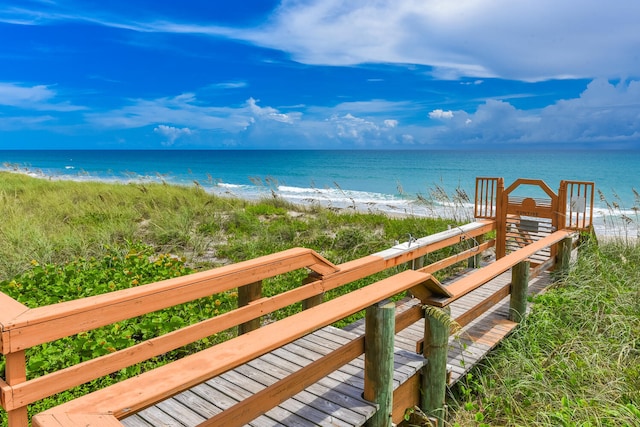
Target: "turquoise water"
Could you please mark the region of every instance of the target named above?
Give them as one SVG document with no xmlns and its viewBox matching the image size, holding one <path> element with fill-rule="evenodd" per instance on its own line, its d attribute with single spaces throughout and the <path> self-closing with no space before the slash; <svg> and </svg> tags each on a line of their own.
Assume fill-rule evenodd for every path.
<svg viewBox="0 0 640 427">
<path fill-rule="evenodd" d="M 463 189 L 473 200 L 475 176 L 503 177 L 507 186 L 518 177 L 542 179 L 556 191 L 561 179 L 593 181 L 609 203 L 615 202 L 626 215 L 637 215 L 633 207 L 639 204 L 631 189 L 640 189 L 640 151 L 551 151 L 545 152 L 437 151 L 147 151 L 0 151 L 0 168 L 59 179 L 150 182 L 162 182 L 184 185 L 200 185 L 211 192 L 249 198 L 270 196 L 272 191 L 289 200 L 304 203 L 316 202 L 337 207 L 353 206 L 364 209 L 429 215 L 429 209 L 416 202 L 421 196 L 427 198 L 437 185 L 450 194 L 457 188 Z M 607 205 L 597 197 L 596 205 L 604 211 Z"/>
</svg>

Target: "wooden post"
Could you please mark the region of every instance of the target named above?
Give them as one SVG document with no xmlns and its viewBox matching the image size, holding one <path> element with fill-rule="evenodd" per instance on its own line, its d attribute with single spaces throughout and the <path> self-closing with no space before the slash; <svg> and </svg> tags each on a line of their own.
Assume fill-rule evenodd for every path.
<svg viewBox="0 0 640 427">
<path fill-rule="evenodd" d="M 444 425 L 445 411 L 444 406 L 447 381 L 447 365 L 448 343 L 450 332 L 449 325 L 431 315 L 427 314 L 425 317 L 424 346 L 423 353 L 428 362 L 423 369 L 422 384 L 421 409 L 429 416 L 435 417 L 438 421 L 438 425 Z"/>
<path fill-rule="evenodd" d="M 508 194 L 504 194 L 504 182 L 503 178 L 499 178 L 496 193 L 496 243 L 495 247 L 496 253 L 496 260 L 497 260 L 505 256 L 506 252 L 506 223 L 508 199 Z"/>
<path fill-rule="evenodd" d="M 530 265 L 530 261 L 522 261 L 514 266 L 512 269 L 512 273 L 511 292 L 510 303 L 509 320 L 516 322 L 520 322 L 526 315 L 528 288 Z"/>
<path fill-rule="evenodd" d="M 8 385 L 13 386 L 22 383 L 26 381 L 26 361 L 25 350 L 13 353 L 9 353 L 5 357 L 6 364 L 5 369 L 5 375 Z M 28 418 L 27 405 L 7 412 L 8 427 L 28 427 Z"/>
<path fill-rule="evenodd" d="M 407 263 L 409 269 L 418 270 L 419 270 L 424 267 L 425 257 L 426 256 L 420 256 Z M 414 296 L 409 289 L 405 293 L 408 298 L 413 298 Z"/>
<path fill-rule="evenodd" d="M 477 253 L 472 258 L 471 256 L 468 260 L 468 267 L 471 268 L 480 268 L 481 266 L 482 257 L 482 253 L 483 252 L 478 249 Z M 483 243 L 484 241 L 484 235 L 480 235 L 475 238 L 475 247 L 477 247 Z"/>
<path fill-rule="evenodd" d="M 252 283 L 238 287 L 238 306 L 242 307 L 247 305 L 251 302 L 261 298 L 262 296 L 262 281 Z M 260 328 L 261 322 L 260 316 L 242 324 L 238 325 L 238 335 L 241 335 L 251 331 Z"/>
<path fill-rule="evenodd" d="M 412 265 L 412 269 L 417 270 L 418 270 L 424 267 L 424 256 L 421 256 L 413 260 Z"/>
<path fill-rule="evenodd" d="M 365 364 L 364 395 L 365 399 L 378 404 L 378 409 L 375 415 L 364 424 L 368 427 L 390 427 L 392 423 L 393 395 L 394 349 L 395 321 L 395 302 L 386 300 L 367 308 L 365 320 L 366 324 L 365 337 Z"/>
<path fill-rule="evenodd" d="M 569 271 L 570 262 L 572 246 L 572 237 L 568 237 L 559 242 L 558 261 L 557 271 L 562 275 L 566 275 Z"/>
<path fill-rule="evenodd" d="M 324 299 L 323 294 L 319 294 L 306 299 L 302 301 L 302 309 L 305 310 L 314 307 L 323 303 Z M 303 284 L 308 284 L 316 281 L 321 280 L 321 276 L 314 272 L 312 272 L 303 280 Z"/>
</svg>

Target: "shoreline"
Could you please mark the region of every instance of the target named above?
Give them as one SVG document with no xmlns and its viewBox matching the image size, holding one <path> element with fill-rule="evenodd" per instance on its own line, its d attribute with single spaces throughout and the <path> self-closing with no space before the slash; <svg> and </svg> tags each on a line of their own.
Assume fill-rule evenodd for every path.
<svg viewBox="0 0 640 427">
<path fill-rule="evenodd" d="M 472 203 L 457 203 L 450 200 L 438 201 L 422 197 L 414 198 L 401 198 L 391 195 L 385 200 L 371 199 L 369 193 L 345 189 L 310 189 L 304 194 L 297 188 L 291 191 L 291 187 L 274 185 L 257 185 L 252 186 L 210 182 L 203 184 L 194 179 L 191 184 L 168 181 L 161 176 L 143 176 L 132 173 L 133 177 L 108 179 L 89 175 L 49 175 L 38 169 L 15 165 L 9 167 L 5 164 L 0 168 L 0 172 L 15 173 L 38 179 L 53 181 L 96 182 L 108 184 L 158 184 L 189 188 L 195 186 L 210 194 L 220 197 L 229 197 L 251 201 L 278 197 L 287 202 L 304 207 L 316 205 L 326 209 L 342 212 L 357 212 L 365 214 L 380 214 L 395 218 L 413 217 L 439 219 L 463 222 L 473 222 L 474 207 Z M 633 214 L 637 217 L 639 212 L 635 209 L 614 211 L 610 208 L 595 207 L 594 211 L 593 224 L 595 233 L 598 239 L 610 242 L 637 242 L 640 238 L 640 218 L 633 219 L 628 215 Z M 280 190 L 289 188 L 289 192 Z"/>
</svg>

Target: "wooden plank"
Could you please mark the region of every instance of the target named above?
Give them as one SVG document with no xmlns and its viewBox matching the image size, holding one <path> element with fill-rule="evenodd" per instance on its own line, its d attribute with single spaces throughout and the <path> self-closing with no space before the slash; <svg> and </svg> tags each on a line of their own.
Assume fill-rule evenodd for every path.
<svg viewBox="0 0 640 427">
<path fill-rule="evenodd" d="M 349 425 L 361 425 L 366 419 L 362 415 L 350 410 L 342 405 L 337 404 L 334 400 L 329 399 L 324 393 L 312 393 L 311 386 L 290 398 L 296 400 L 303 404 L 313 408 L 326 414 L 332 419 L 339 420 Z M 283 379 L 290 373 L 277 367 L 262 361 L 257 364 L 259 368 L 248 363 L 234 370 L 266 386 L 270 385 L 277 381 Z M 331 389 L 325 388 L 327 392 Z"/>
<path fill-rule="evenodd" d="M 209 418 L 236 404 L 241 399 L 235 399 L 211 386 L 210 384 L 204 383 L 191 389 L 187 392 L 181 393 L 174 397 L 179 400 L 185 398 L 185 393 L 192 393 L 196 397 L 188 397 L 190 401 L 194 399 L 200 398 L 202 406 L 195 406 L 200 409 L 202 414 L 205 418 Z M 282 424 L 265 415 L 264 414 L 251 422 L 251 425 L 257 427 L 264 427 L 281 426 Z M 204 405 L 209 402 L 209 406 Z"/>
<path fill-rule="evenodd" d="M 252 420 L 267 410 L 276 406 L 293 395 L 301 391 L 318 380 L 360 354 L 364 351 L 364 338 L 360 338 L 322 358 L 311 363 L 303 369 L 299 370 L 273 385 L 259 391 L 254 390 L 253 394 L 246 398 L 242 402 L 200 424 L 201 427 L 218 425 L 231 426 L 240 426 Z"/>
<path fill-rule="evenodd" d="M 420 367 L 424 364 L 424 359 L 420 356 L 411 354 L 407 352 L 396 350 L 394 357 L 396 362 L 395 365 L 396 368 L 394 374 L 396 380 L 396 384 L 403 383 L 410 379 L 412 375 L 419 371 Z M 326 342 L 318 342 L 317 337 L 309 338 L 312 336 L 309 336 L 295 342 L 299 344 L 308 344 L 308 348 L 312 348 L 314 344 L 326 345 Z M 364 366 L 360 363 L 358 367 L 358 377 L 362 379 L 362 374 L 361 372 Z M 409 365 L 412 365 L 410 372 L 403 373 Z M 291 348 L 298 354 L 300 354 L 299 347 Z M 307 357 L 313 357 L 307 351 L 302 351 L 303 354 L 307 354 Z M 397 378 L 401 378 L 401 381 L 397 382 Z M 356 361 L 361 362 L 360 358 Z M 317 333 L 312 334 L 316 335 Z"/>
<path fill-rule="evenodd" d="M 356 389 L 350 385 L 342 383 L 327 376 L 319 381 L 306 388 L 306 391 L 314 395 L 322 397 L 322 399 L 331 402 L 347 411 L 350 416 L 340 416 L 341 419 L 350 420 L 355 420 L 354 424 L 358 425 L 362 423 L 372 414 L 375 409 L 371 404 L 362 398 L 360 389 Z M 259 368 L 268 368 L 279 378 L 283 378 L 291 372 L 293 372 L 300 367 L 292 367 L 292 362 L 286 362 L 270 355 L 264 355 L 255 366 Z M 257 360 L 250 362 L 250 365 L 254 365 Z"/>
<path fill-rule="evenodd" d="M 298 345 L 311 351 L 314 351 L 321 355 L 325 355 L 332 351 L 339 349 L 342 345 L 346 345 L 349 343 L 338 343 L 332 340 L 320 336 L 313 333 L 295 341 L 294 344 Z M 359 336 L 353 339 L 358 339 L 361 337 Z"/>
<path fill-rule="evenodd" d="M 331 423 L 336 426 L 349 427 L 354 425 L 334 416 L 331 412 L 325 411 L 329 405 L 309 405 L 308 403 L 318 399 L 318 397 L 302 391 L 285 400 L 277 406 L 290 412 L 306 420 L 312 425 L 327 425 Z M 247 376 L 237 370 L 230 371 L 224 374 L 224 378 L 235 383 L 240 384 L 252 393 L 258 393 L 275 384 L 279 381 L 272 377 L 268 378 L 261 373 L 255 374 L 255 369 L 249 368 L 255 375 Z M 306 395 L 306 400 L 300 397 Z M 267 408 L 266 413 L 273 408 Z"/>
<path fill-rule="evenodd" d="M 321 337 L 329 341 L 333 341 L 337 344 L 345 344 L 358 337 L 360 334 L 353 333 L 331 326 L 326 327 L 318 330 L 313 333 L 313 336 Z"/>
<path fill-rule="evenodd" d="M 192 391 L 193 390 L 188 390 L 177 395 L 172 398 L 198 414 L 204 418 L 207 419 L 221 412 L 221 409 Z"/>
<path fill-rule="evenodd" d="M 408 379 L 407 381 L 394 390 L 393 399 L 392 421 L 397 425 L 402 425 L 400 424 L 404 419 L 404 415 L 406 410 L 419 404 L 420 388 L 420 376 L 417 374 Z"/>
<path fill-rule="evenodd" d="M 319 328 L 330 324 L 362 309 L 375 302 L 392 296 L 428 279 L 430 275 L 409 270 L 357 290 L 316 307 L 307 310 L 215 346 L 138 376 L 82 397 L 52 409 L 49 411 L 109 413 L 122 417 L 181 391 L 281 346 L 287 341 L 301 337 Z"/>
<path fill-rule="evenodd" d="M 292 398 L 286 399 L 278 405 L 274 405 L 263 409 L 265 413 L 277 406 L 281 409 L 287 410 L 291 413 L 308 421 L 312 425 L 323 425 L 330 421 L 337 427 L 350 427 L 353 425 L 348 423 L 312 406 L 307 405 L 298 398 L 300 392 Z M 243 375 L 239 370 L 234 370 L 226 373 L 221 377 L 233 384 L 238 384 L 253 395 L 261 393 L 265 393 L 267 388 L 274 386 L 278 382 L 273 377 L 269 378 L 264 375 L 259 375 L 260 378 L 267 383 L 265 384 L 253 376 L 249 376 Z M 231 425 L 240 425 L 240 421 L 234 420 Z M 230 425 L 225 423 L 217 425 Z M 252 395 L 249 399 L 253 399 Z M 246 422 L 250 421 L 247 418 Z"/>
<path fill-rule="evenodd" d="M 167 399 L 161 402 L 160 402 L 154 406 L 170 416 L 173 414 L 179 414 L 179 419 L 180 427 L 184 425 L 195 425 L 207 419 L 199 414 L 190 407 L 183 404 L 179 401 L 175 399 Z"/>
<path fill-rule="evenodd" d="M 480 301 L 474 306 L 463 314 L 454 320 L 461 326 L 465 326 L 475 319 L 481 314 L 485 312 L 509 295 L 511 285 L 507 284 L 497 291 L 489 298 Z"/>
<path fill-rule="evenodd" d="M 238 397 L 228 393 L 224 393 L 224 390 L 219 390 L 214 386 L 212 382 L 205 382 L 207 383 L 200 384 L 190 389 L 189 391 L 209 402 L 216 406 L 213 408 L 208 409 L 212 412 L 211 416 L 215 415 L 235 405 L 243 396 Z M 178 397 L 184 393 L 180 393 Z"/>
<path fill-rule="evenodd" d="M 147 422 L 142 418 L 138 415 L 137 414 L 133 416 L 122 420 L 121 419 L 121 424 L 126 427 L 155 427 Z"/>
<path fill-rule="evenodd" d="M 150 424 L 154 426 L 173 427 L 184 427 L 184 425 L 191 425 L 187 423 L 184 424 L 160 409 L 158 405 L 152 406 L 146 409 L 139 414 L 141 418 Z M 181 413 L 180 417 L 186 415 Z"/>
<path fill-rule="evenodd" d="M 344 366 L 338 370 L 331 373 L 326 377 L 321 380 L 324 384 L 333 384 L 332 387 L 336 387 L 336 383 L 340 385 L 342 391 L 346 394 L 357 400 L 362 399 L 362 395 L 363 379 L 356 377 L 351 374 L 344 372 Z M 311 362 L 307 359 L 299 356 L 286 348 L 281 348 L 273 351 L 269 356 L 279 357 L 287 361 L 300 366 L 305 366 Z M 362 408 L 368 408 L 371 404 L 365 404 Z"/>
<path fill-rule="evenodd" d="M 122 427 L 122 424 L 114 417 L 110 415 L 96 414 L 66 414 L 62 413 L 56 414 L 46 414 L 43 413 L 35 415 L 32 419 L 32 427 L 66 427 L 71 426 L 94 427 Z"/>
<path fill-rule="evenodd" d="M 360 356 L 343 365 L 329 375 L 336 379 L 344 381 L 361 389 L 364 383 L 363 363 L 362 356 Z M 304 365 L 317 361 L 323 357 L 323 353 L 314 348 L 312 344 L 303 345 L 300 339 L 275 351 L 276 354 L 280 354 L 279 351 L 284 350 L 295 356 L 295 360 L 301 361 Z M 359 337 L 361 340 L 363 337 Z"/>
<path fill-rule="evenodd" d="M 239 387 L 223 375 L 208 380 L 207 384 L 219 391 L 224 393 L 235 399 L 239 402 L 247 398 L 251 397 L 253 393 L 245 388 Z M 279 406 L 275 406 L 263 415 L 267 419 L 264 419 L 260 422 L 271 422 L 286 425 L 308 425 L 308 422 L 296 414 L 286 409 Z"/>
</svg>

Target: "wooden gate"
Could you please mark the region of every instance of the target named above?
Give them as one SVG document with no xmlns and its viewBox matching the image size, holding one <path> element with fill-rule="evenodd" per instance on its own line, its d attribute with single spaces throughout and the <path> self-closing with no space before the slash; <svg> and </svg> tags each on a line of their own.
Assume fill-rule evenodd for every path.
<svg viewBox="0 0 640 427">
<path fill-rule="evenodd" d="M 510 253 L 544 238 L 557 230 L 566 229 L 581 231 L 590 230 L 592 226 L 594 191 L 594 183 L 581 181 L 561 181 L 558 193 L 554 192 L 543 180 L 519 178 L 505 190 L 503 178 L 476 178 L 476 188 L 474 216 L 477 218 L 496 219 L 496 258 L 501 258 Z M 548 248 L 535 253 L 530 260 L 533 265 L 543 263 L 556 254 L 554 249 Z M 526 195 L 522 193 L 524 188 Z"/>
</svg>

